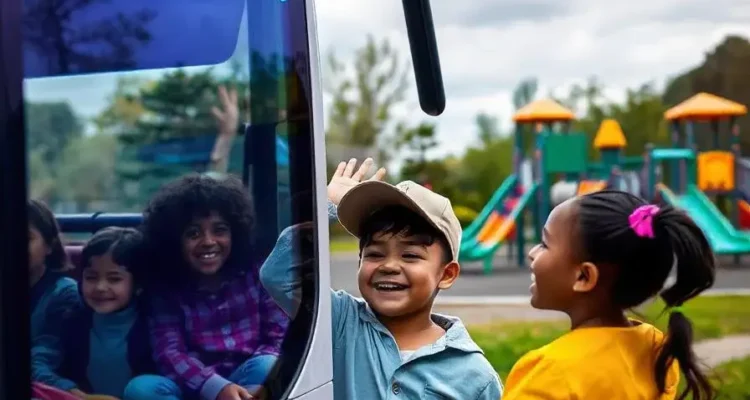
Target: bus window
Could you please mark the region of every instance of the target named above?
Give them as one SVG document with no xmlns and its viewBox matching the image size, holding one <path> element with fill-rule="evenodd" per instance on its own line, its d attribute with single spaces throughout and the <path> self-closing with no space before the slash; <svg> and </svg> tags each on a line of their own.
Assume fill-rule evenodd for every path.
<svg viewBox="0 0 750 400">
<path fill-rule="evenodd" d="M 228 174 L 240 179 L 253 203 L 253 244 L 231 243 L 229 259 L 244 246 L 253 250 L 252 265 L 259 265 L 274 247 L 280 231 L 293 224 L 315 221 L 315 174 L 326 175 L 314 162 L 313 117 L 312 86 L 305 3 L 274 0 L 182 1 L 123 0 L 82 2 L 72 1 L 24 0 L 23 35 L 25 130 L 28 164 L 28 196 L 53 210 L 73 269 L 60 274 L 32 256 L 29 267 L 41 277 L 32 281 L 32 378 L 38 383 L 67 391 L 110 395 L 121 399 L 130 387 L 127 380 L 107 387 L 89 368 L 99 360 L 85 348 L 87 360 L 71 371 L 70 360 L 85 356 L 70 353 L 67 318 L 78 318 L 79 308 L 44 303 L 41 284 L 50 284 L 50 294 L 71 282 L 81 287 L 83 310 L 96 313 L 87 293 L 89 271 L 82 274 L 82 247 L 95 231 L 111 226 L 137 228 L 144 221 L 141 212 L 166 184 L 195 172 L 222 183 Z M 288 396 L 309 352 L 314 320 L 317 314 L 318 266 L 313 242 L 296 243 L 288 250 L 308 260 L 300 271 L 304 282 L 300 291 L 303 306 L 292 317 L 264 303 L 263 289 L 257 279 L 246 278 L 253 290 L 249 298 L 258 299 L 259 317 L 236 322 L 228 311 L 205 316 L 206 331 L 190 331 L 198 322 L 187 319 L 202 312 L 202 307 L 231 307 L 235 294 L 220 286 L 210 298 L 227 296 L 227 302 L 202 302 L 200 294 L 172 296 L 185 332 L 181 352 L 203 365 L 200 376 L 210 371 L 255 393 L 264 393 L 274 399 Z M 180 375 L 180 366 L 156 356 L 151 374 L 169 376 L 180 393 L 202 393 L 219 380 L 211 378 L 191 387 L 194 376 Z M 265 355 L 278 356 L 277 361 L 266 366 L 268 378 L 261 382 L 245 382 L 238 372 L 246 360 Z M 213 333 L 218 328 L 220 348 L 198 340 Z M 39 248 L 51 249 L 55 238 L 38 234 Z M 54 358 L 45 346 L 63 349 Z M 32 236 L 42 232 L 30 219 Z M 146 292 L 146 296 L 160 297 L 168 294 Z M 50 303 L 62 301 L 50 296 Z"/>
<path fill-rule="evenodd" d="M 81 273 L 81 245 L 104 226 L 135 227 L 141 225 L 143 208 L 162 186 L 189 173 L 201 173 L 213 179 L 225 179 L 225 174 L 239 176 L 254 204 L 255 238 L 252 249 L 259 263 L 274 248 L 279 232 L 287 226 L 313 222 L 312 234 L 286 249 L 301 262 L 301 283 L 295 301 L 301 304 L 284 333 L 278 358 L 264 384 L 269 398 L 332 399 L 330 298 L 319 293 L 329 280 L 324 137 L 314 0 L 158 0 L 1 0 L 0 5 L 0 194 L 0 329 L 0 400 L 32 398 L 29 372 L 32 337 L 31 315 L 39 301 L 39 286 L 19 283 L 43 280 L 47 262 L 39 275 L 30 270 L 55 249 L 54 230 L 28 228 L 45 213 L 22 212 L 50 208 L 63 235 L 66 253 L 77 267 L 45 281 L 69 281 Z M 436 116 L 443 111 L 445 100 L 429 0 L 410 0 L 403 3 L 420 104 L 426 113 Z M 64 383 L 62 389 L 36 381 L 35 396 L 54 398 L 74 387 Z M 56 341 L 67 323 L 54 329 L 44 326 L 42 338 Z M 90 358 L 72 356 L 79 369 Z M 221 317 L 222 306 L 203 314 Z M 235 338 L 217 335 L 227 347 Z M 66 313 L 54 311 L 53 318 Z"/>
</svg>

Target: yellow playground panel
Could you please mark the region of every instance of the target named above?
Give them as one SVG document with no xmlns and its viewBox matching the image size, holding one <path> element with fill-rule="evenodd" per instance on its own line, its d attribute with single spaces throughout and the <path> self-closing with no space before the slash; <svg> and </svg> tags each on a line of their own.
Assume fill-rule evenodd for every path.
<svg viewBox="0 0 750 400">
<path fill-rule="evenodd" d="M 721 151 L 706 151 L 698 154 L 697 163 L 698 174 L 697 179 L 698 187 L 704 191 L 719 190 L 726 191 L 735 189 L 735 163 L 734 156 L 731 152 Z"/>
</svg>

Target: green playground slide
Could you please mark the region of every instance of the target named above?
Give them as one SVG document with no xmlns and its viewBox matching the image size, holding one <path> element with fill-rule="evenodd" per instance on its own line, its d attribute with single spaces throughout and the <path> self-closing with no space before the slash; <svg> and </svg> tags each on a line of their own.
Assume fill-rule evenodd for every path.
<svg viewBox="0 0 750 400">
<path fill-rule="evenodd" d="M 504 243 L 506 238 L 503 236 L 495 236 L 492 241 L 478 242 L 473 236 L 469 241 L 472 245 L 462 246 L 459 258 L 462 261 L 475 261 L 480 260 L 491 261 L 494 254 Z M 538 187 L 536 183 L 524 193 L 523 193 L 513 208 L 508 215 L 507 219 L 515 221 L 527 205 L 531 202 Z"/>
<path fill-rule="evenodd" d="M 512 191 L 518 180 L 517 175 L 513 174 L 506 178 L 499 188 L 495 191 L 487 203 L 474 221 L 467 227 L 463 229 L 462 239 L 462 243 L 473 238 L 478 234 L 493 211 L 498 209 L 500 205 Z"/>
<path fill-rule="evenodd" d="M 705 233 L 713 250 L 717 254 L 735 254 L 750 253 L 750 235 L 736 229 L 705 195 L 701 190 L 691 183 L 684 195 L 676 195 L 664 185 L 659 188 L 660 193 L 665 201 L 684 210 Z"/>
</svg>

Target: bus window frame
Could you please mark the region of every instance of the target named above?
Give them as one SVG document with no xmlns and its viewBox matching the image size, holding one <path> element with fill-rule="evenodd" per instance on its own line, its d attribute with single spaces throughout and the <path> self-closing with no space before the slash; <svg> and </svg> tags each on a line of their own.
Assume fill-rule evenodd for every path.
<svg viewBox="0 0 750 400">
<path fill-rule="evenodd" d="M 0 386 L 0 400 L 30 398 L 30 336 L 29 321 L 28 286 L 16 283 L 28 281 L 28 270 L 16 266 L 28 264 L 27 243 L 27 212 L 21 212 L 27 205 L 26 151 L 23 110 L 23 84 L 20 19 L 22 0 L 2 0 L 0 9 L 1 41 L 0 93 L 3 97 L 0 102 L 0 118 L 3 128 L 2 163 L 0 187 L 5 194 L 0 201 L 2 226 L 16 226 L 17 234 L 6 237 L 0 250 L 3 277 L 13 276 L 13 280 L 3 279 L 2 298 L 13 301 L 3 301 L 1 313 L 3 326 L 20 324 L 16 329 L 4 331 L 0 348 L 3 364 Z M 317 232 L 315 243 L 319 283 L 315 295 L 316 304 L 311 333 L 305 346 L 304 362 L 297 366 L 293 386 L 285 393 L 291 398 L 305 397 L 328 398 L 332 395 L 332 351 L 330 318 L 331 309 L 328 282 L 330 283 L 327 197 L 326 188 L 326 162 L 323 123 L 323 107 L 316 24 L 313 0 L 305 0 L 304 6 L 306 22 L 305 43 L 296 43 L 306 47 L 307 82 L 313 154 L 313 209 Z M 83 216 L 88 221 L 80 228 L 90 232 L 96 230 L 96 225 L 107 223 L 134 225 L 141 216 L 137 214 L 98 213 Z M 5 133 L 20 131 L 24 134 L 9 135 Z M 120 217 L 129 222 L 117 221 Z"/>
<path fill-rule="evenodd" d="M 28 231 L 26 153 L 23 104 L 23 76 L 21 44 L 22 31 L 21 24 L 22 5 L 20 0 L 1 0 L 0 5 L 0 194 L 0 274 L 0 400 L 31 399 L 30 350 L 29 276 L 28 269 L 22 266 L 28 265 Z"/>
</svg>

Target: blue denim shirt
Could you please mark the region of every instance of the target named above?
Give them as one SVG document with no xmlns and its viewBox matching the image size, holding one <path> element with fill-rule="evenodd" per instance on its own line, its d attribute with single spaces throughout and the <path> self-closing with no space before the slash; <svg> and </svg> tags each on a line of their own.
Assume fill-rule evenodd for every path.
<svg viewBox="0 0 750 400">
<path fill-rule="evenodd" d="M 502 393 L 502 386 L 496 373 L 458 318 L 433 314 L 432 319 L 446 330 L 446 334 L 434 343 L 421 348 L 403 361 L 395 340 L 387 329 L 378 319 L 363 299 L 356 298 L 345 292 L 331 290 L 332 311 L 334 394 L 335 400 L 422 399 L 499 400 Z M 294 271 L 301 261 L 294 258 L 300 253 L 291 248 L 298 231 L 291 227 L 282 232 L 276 246 L 261 269 L 261 280 L 269 293 L 289 315 L 295 314 L 298 307 L 300 282 L 295 281 L 298 274 Z M 331 218 L 336 218 L 336 207 L 329 203 L 329 214 Z"/>
</svg>

